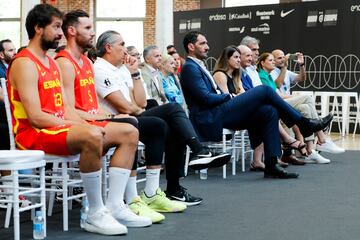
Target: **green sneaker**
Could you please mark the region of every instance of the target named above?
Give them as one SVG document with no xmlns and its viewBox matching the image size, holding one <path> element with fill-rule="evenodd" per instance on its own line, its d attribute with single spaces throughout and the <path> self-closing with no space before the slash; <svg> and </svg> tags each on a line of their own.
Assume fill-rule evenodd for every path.
<svg viewBox="0 0 360 240">
<path fill-rule="evenodd" d="M 157 223 L 162 221 L 166 218 L 165 217 L 164 215 L 157 212 L 152 209 L 144 202 L 142 200 L 138 195 L 137 198 L 136 196 L 130 204 L 128 204 L 128 205 L 132 212 L 133 212 L 139 216 L 147 217 L 151 219 L 152 223 Z"/>
<path fill-rule="evenodd" d="M 140 197 L 152 210 L 159 212 L 181 212 L 185 210 L 187 208 L 185 204 L 168 199 L 163 191 L 162 192 L 160 188 L 158 188 L 155 195 L 151 197 L 147 197 L 143 191 Z"/>
</svg>

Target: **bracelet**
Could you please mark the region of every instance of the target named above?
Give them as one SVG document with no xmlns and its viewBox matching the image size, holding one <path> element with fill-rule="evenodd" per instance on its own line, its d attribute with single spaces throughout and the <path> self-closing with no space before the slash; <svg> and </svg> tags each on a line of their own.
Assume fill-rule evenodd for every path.
<svg viewBox="0 0 360 240">
<path fill-rule="evenodd" d="M 142 78 L 139 76 L 136 77 L 133 77 L 134 80 L 138 80 Z"/>
<path fill-rule="evenodd" d="M 136 77 L 140 76 L 140 72 L 138 71 L 136 72 L 131 74 L 132 79 L 133 78 L 137 78 Z"/>
<path fill-rule="evenodd" d="M 304 63 L 298 65 L 301 67 L 305 65 L 305 63 Z"/>
</svg>

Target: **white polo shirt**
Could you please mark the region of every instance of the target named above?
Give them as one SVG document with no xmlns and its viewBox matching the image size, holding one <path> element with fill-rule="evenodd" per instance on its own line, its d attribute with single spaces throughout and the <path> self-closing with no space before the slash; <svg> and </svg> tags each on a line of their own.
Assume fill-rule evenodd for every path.
<svg viewBox="0 0 360 240">
<path fill-rule="evenodd" d="M 117 110 L 110 105 L 104 98 L 113 92 L 118 91 L 122 93 L 124 97 L 127 101 L 131 102 L 130 89 L 133 89 L 133 82 L 131 74 L 124 64 L 120 68 L 113 65 L 107 61 L 99 57 L 98 57 L 94 64 L 94 69 L 95 85 L 99 100 L 100 103 L 105 109 L 113 114 L 118 114 Z M 141 79 L 143 86 L 145 84 L 142 78 Z M 148 96 L 146 92 L 146 86 L 145 89 L 146 96 Z"/>
</svg>

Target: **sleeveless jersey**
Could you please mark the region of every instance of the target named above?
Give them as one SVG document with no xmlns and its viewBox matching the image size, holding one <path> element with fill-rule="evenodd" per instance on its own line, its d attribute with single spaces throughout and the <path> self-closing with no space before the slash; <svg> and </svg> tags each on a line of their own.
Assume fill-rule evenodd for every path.
<svg viewBox="0 0 360 240">
<path fill-rule="evenodd" d="M 16 55 L 12 61 L 9 66 L 8 73 L 10 72 L 11 64 L 14 60 L 18 58 L 25 57 L 29 58 L 35 63 L 38 73 L 38 93 L 40 101 L 41 106 L 41 110 L 45 112 L 53 115 L 62 119 L 64 119 L 64 109 L 62 91 L 59 71 L 54 61 L 49 57 L 47 57 L 49 61 L 49 67 L 44 66 L 29 50 L 24 49 Z M 16 134 L 25 128 L 32 128 L 27 118 L 24 108 L 22 104 L 17 90 L 12 87 L 8 80 L 8 86 L 7 84 L 9 95 L 14 129 L 14 133 Z M 9 79 L 9 76 L 6 77 Z"/>
<path fill-rule="evenodd" d="M 89 59 L 84 55 L 80 56 L 84 65 L 81 68 L 78 64 L 73 58 L 68 51 L 62 49 L 55 57 L 55 59 L 62 57 L 64 57 L 70 61 L 73 64 L 75 72 L 74 89 L 75 104 L 75 108 L 92 114 L 96 114 L 100 112 L 99 111 L 94 82 L 94 76 L 91 64 Z"/>
</svg>

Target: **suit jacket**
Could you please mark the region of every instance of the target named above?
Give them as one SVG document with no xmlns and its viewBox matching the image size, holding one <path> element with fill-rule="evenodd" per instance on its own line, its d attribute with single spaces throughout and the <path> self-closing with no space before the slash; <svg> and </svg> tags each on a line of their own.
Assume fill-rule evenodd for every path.
<svg viewBox="0 0 360 240">
<path fill-rule="evenodd" d="M 231 99 L 230 95 L 222 93 L 218 94 L 215 87 L 207 73 L 196 62 L 189 58 L 187 58 L 185 63 L 182 68 L 181 73 L 181 79 L 180 81 L 189 111 L 189 117 L 193 124 L 193 125 L 202 141 L 220 141 L 222 137 L 222 131 L 223 127 L 222 123 L 223 113 L 220 107 L 221 104 Z"/>
<path fill-rule="evenodd" d="M 6 73 L 7 69 L 2 61 L 0 59 L 0 78 L 5 78 L 6 80 Z"/>
<path fill-rule="evenodd" d="M 150 68 L 149 68 L 147 64 L 146 63 L 142 69 L 141 68 L 141 73 L 147 88 L 147 92 L 149 95 L 151 99 L 155 99 L 158 103 L 160 105 L 162 105 L 167 102 L 167 98 L 166 98 L 162 84 L 162 80 L 160 76 L 158 74 L 157 78 L 154 77 L 152 72 Z"/>
</svg>

